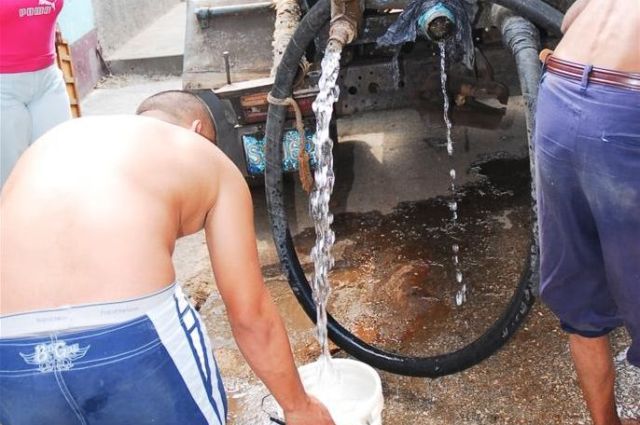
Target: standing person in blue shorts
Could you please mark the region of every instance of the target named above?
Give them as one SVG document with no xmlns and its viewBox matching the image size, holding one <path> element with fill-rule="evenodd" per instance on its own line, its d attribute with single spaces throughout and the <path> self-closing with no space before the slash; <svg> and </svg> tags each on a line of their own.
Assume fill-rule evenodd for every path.
<svg viewBox="0 0 640 425">
<path fill-rule="evenodd" d="M 595 425 L 620 425 L 614 394 L 615 373 L 608 335 L 615 327 L 626 326 L 632 341 L 627 357 L 631 364 L 640 367 L 640 2 L 636 0 L 578 0 L 567 13 L 563 26 L 564 37 L 553 54 L 544 56 L 545 67 L 538 100 L 535 144 L 541 247 L 541 298 L 559 318 L 563 329 L 569 333 L 570 348 L 584 398 Z M 632 418 L 629 423 L 640 423 Z"/>
</svg>

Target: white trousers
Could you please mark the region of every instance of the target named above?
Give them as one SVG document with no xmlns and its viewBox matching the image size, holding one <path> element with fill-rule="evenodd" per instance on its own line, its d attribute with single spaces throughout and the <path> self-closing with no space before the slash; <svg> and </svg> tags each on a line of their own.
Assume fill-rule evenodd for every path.
<svg viewBox="0 0 640 425">
<path fill-rule="evenodd" d="M 31 72 L 0 74 L 0 137 L 1 153 L 0 162 L 1 184 L 3 185 L 20 156 L 34 141 L 51 128 L 62 122 L 71 118 L 69 99 L 62 73 L 57 66 L 54 64 L 41 70 Z"/>
</svg>

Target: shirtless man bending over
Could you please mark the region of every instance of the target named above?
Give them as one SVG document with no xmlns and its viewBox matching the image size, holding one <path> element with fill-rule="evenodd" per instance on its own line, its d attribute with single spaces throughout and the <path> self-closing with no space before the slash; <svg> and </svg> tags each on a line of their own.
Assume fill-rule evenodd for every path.
<svg viewBox="0 0 640 425">
<path fill-rule="evenodd" d="M 177 239 L 204 229 L 214 274 L 236 341 L 249 364 L 283 408 L 288 425 L 333 425 L 326 408 L 306 394 L 299 380 L 284 325 L 263 283 L 254 234 L 251 197 L 240 171 L 212 142 L 216 132 L 206 106 L 194 95 L 183 92 L 165 92 L 148 99 L 139 107 L 139 116 L 113 116 L 76 119 L 58 126 L 39 139 L 17 163 L 2 192 L 0 207 L 1 284 L 0 291 L 0 423 L 5 425 L 134 424 L 177 425 L 224 424 L 227 410 L 225 393 L 204 325 L 175 282 L 172 254 Z"/>
<path fill-rule="evenodd" d="M 535 139 L 541 245 L 541 297 L 559 318 L 563 329 L 569 333 L 570 348 L 586 403 L 595 425 L 620 425 L 614 394 L 615 373 L 608 335 L 615 327 L 626 326 L 632 341 L 627 356 L 630 363 L 640 368 L 640 0 L 578 0 L 567 13 L 563 25 L 564 37 L 551 57 L 546 58 L 546 71 L 543 76 L 538 99 Z M 626 422 L 639 424 L 638 419 Z"/>
</svg>

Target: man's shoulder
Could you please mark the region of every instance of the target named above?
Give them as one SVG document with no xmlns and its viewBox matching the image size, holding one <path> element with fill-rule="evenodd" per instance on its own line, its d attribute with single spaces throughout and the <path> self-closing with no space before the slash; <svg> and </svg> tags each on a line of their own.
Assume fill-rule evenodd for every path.
<svg viewBox="0 0 640 425">
<path fill-rule="evenodd" d="M 131 127 L 138 127 L 150 129 L 156 128 L 161 129 L 179 128 L 179 127 L 156 118 L 141 115 L 131 114 L 107 114 L 103 115 L 87 115 L 67 121 L 66 124 L 70 126 L 95 126 L 108 128 L 112 131 L 118 131 L 124 128 Z"/>
<path fill-rule="evenodd" d="M 54 128 L 43 136 L 68 137 L 85 137 L 87 141 L 114 137 L 123 138 L 118 135 L 131 135 L 140 134 L 140 131 L 159 129 L 163 128 L 162 122 L 139 116 L 122 114 L 120 115 L 94 115 L 84 116 L 63 122 Z"/>
<path fill-rule="evenodd" d="M 222 151 L 207 139 L 193 131 L 155 118 L 136 115 L 105 115 L 101 116 L 88 116 L 72 120 L 58 128 L 49 138 L 55 139 L 57 155 L 69 149 L 86 155 L 86 159 L 104 154 L 101 161 L 105 166 L 108 157 L 117 162 L 130 163 L 135 161 L 137 173 L 145 173 L 157 177 L 159 167 L 176 177 L 181 176 L 185 180 L 211 180 L 221 174 L 230 174 L 225 171 L 235 166 Z"/>
</svg>

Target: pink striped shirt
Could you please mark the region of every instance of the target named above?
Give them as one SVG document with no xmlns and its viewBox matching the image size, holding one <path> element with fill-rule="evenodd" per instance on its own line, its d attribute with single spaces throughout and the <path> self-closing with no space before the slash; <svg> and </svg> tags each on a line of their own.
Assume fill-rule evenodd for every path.
<svg viewBox="0 0 640 425">
<path fill-rule="evenodd" d="M 64 0 L 0 0 L 0 73 L 14 73 L 36 71 L 47 67 L 53 64 L 55 60 L 55 25 L 56 19 L 63 6 Z"/>
</svg>

